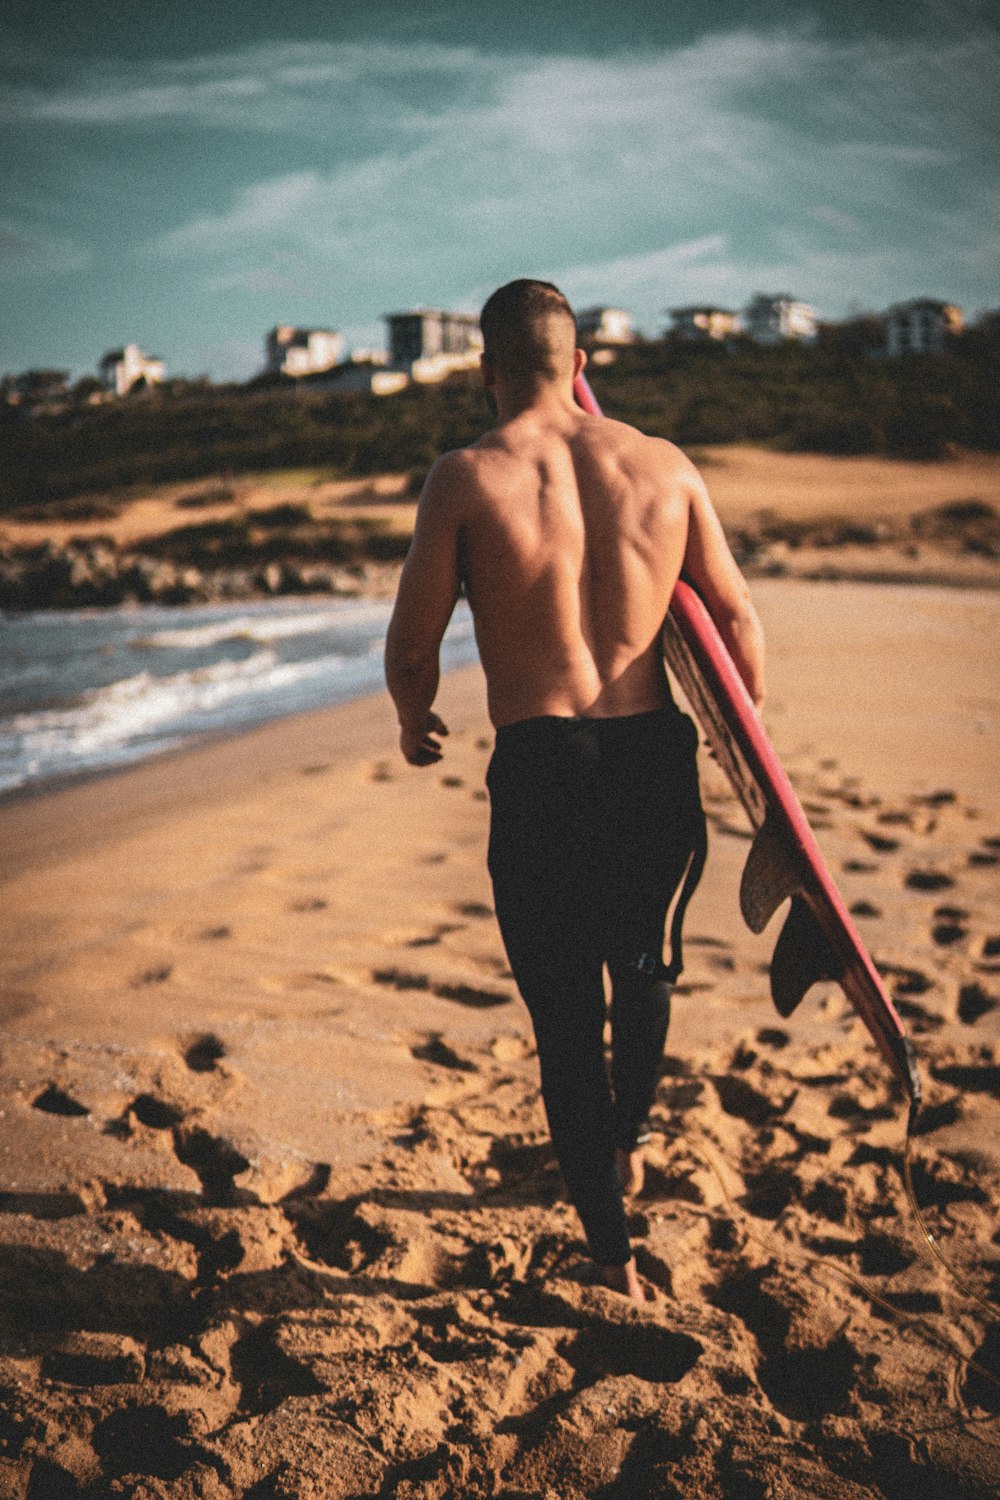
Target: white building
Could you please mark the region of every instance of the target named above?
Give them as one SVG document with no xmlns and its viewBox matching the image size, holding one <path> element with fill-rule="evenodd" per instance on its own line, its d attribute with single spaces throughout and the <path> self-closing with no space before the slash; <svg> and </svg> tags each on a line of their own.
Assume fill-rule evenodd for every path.
<svg viewBox="0 0 1000 1500">
<path fill-rule="evenodd" d="M 576 315 L 578 337 L 581 342 L 605 345 L 627 345 L 635 342 L 635 335 L 632 329 L 630 313 L 621 309 L 602 306 L 584 309 Z"/>
<path fill-rule="evenodd" d="M 743 324 L 739 314 L 730 310 L 706 305 L 692 305 L 668 310 L 674 323 L 670 332 L 679 338 L 690 341 L 722 341 L 742 332 Z"/>
<path fill-rule="evenodd" d="M 331 330 L 299 328 L 287 325 L 278 325 L 268 334 L 266 342 L 266 368 L 269 373 L 297 377 L 313 374 L 333 368 L 340 357 L 342 341 L 339 333 Z"/>
<path fill-rule="evenodd" d="M 777 344 L 787 341 L 814 341 L 818 335 L 817 315 L 813 306 L 784 295 L 757 294 L 748 305 L 742 318 L 745 330 L 752 340 L 760 344 Z"/>
<path fill-rule="evenodd" d="M 937 353 L 942 350 L 946 337 L 960 332 L 963 325 L 962 311 L 957 306 L 926 298 L 918 298 L 891 306 L 884 316 L 886 331 L 886 352 L 890 357 L 912 353 Z"/>
<path fill-rule="evenodd" d="M 477 314 L 418 308 L 405 312 L 386 315 L 390 360 L 394 369 L 404 371 L 416 382 L 430 383 L 442 380 L 453 371 L 474 368 L 478 365 L 483 345 Z"/>
<path fill-rule="evenodd" d="M 410 383 L 410 378 L 406 371 L 387 367 L 386 357 L 377 353 L 369 353 L 368 357 L 358 357 L 359 350 L 348 360 L 339 364 L 332 369 L 309 380 L 309 386 L 337 392 L 357 392 L 379 396 L 396 394 Z"/>
<path fill-rule="evenodd" d="M 162 382 L 165 377 L 165 366 L 163 361 L 155 357 L 146 356 L 136 344 L 127 344 L 124 348 L 108 352 L 102 359 L 99 366 L 99 377 L 110 392 L 118 396 L 123 396 L 141 381 L 148 385 Z"/>
</svg>

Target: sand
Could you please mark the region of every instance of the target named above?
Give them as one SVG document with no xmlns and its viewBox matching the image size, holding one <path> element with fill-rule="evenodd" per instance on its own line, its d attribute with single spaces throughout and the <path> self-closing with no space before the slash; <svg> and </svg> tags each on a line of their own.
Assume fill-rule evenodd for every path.
<svg viewBox="0 0 1000 1500">
<path fill-rule="evenodd" d="M 917 461 L 866 456 L 838 457 L 805 453 L 778 453 L 742 445 L 707 446 L 691 451 L 710 488 L 715 506 L 728 530 L 768 513 L 792 523 L 857 516 L 898 522 L 938 507 L 975 499 L 1000 510 L 1000 454 L 965 452 L 943 460 Z M 119 513 L 59 520 L 58 513 L 44 519 L 0 518 L 0 544 L 18 548 L 110 537 L 121 550 L 134 549 L 176 527 L 224 521 L 235 513 L 252 513 L 286 502 L 307 507 L 317 520 L 347 513 L 379 519 L 400 530 L 411 526 L 415 507 L 407 474 L 374 476 L 365 480 L 333 480 L 316 470 L 241 477 L 228 482 L 185 482 L 159 485 L 114 502 Z"/>
<path fill-rule="evenodd" d="M 748 847 L 746 823 L 714 764 L 702 764 L 713 849 L 688 918 L 687 957 L 655 1109 L 646 1188 L 631 1206 L 631 1227 L 648 1301 L 640 1308 L 596 1286 L 546 1138 L 529 1025 L 509 975 L 490 906 L 483 779 L 490 743 L 478 668 L 446 679 L 440 707 L 452 730 L 443 764 L 421 772 L 402 765 L 384 697 L 300 718 L 89 783 L 0 806 L 0 1496 L 475 1498 L 749 1497 L 753 1500 L 986 1497 L 1000 1485 L 1000 1228 L 1000 851 L 998 593 L 768 580 L 754 586 L 772 648 L 767 720 L 865 938 L 885 972 L 917 1049 L 928 1102 L 914 1145 L 914 1185 L 940 1250 L 974 1296 L 963 1294 L 926 1249 L 907 1207 L 900 1171 L 906 1107 L 835 986 L 820 987 L 784 1022 L 768 1000 L 766 967 L 778 926 L 755 939 L 740 924 L 735 890 Z"/>
</svg>

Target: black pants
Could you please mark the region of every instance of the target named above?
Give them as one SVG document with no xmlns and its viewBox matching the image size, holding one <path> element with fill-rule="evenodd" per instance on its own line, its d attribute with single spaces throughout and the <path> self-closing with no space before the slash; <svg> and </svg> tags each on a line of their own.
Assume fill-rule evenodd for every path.
<svg viewBox="0 0 1000 1500">
<path fill-rule="evenodd" d="M 591 1253 L 600 1265 L 622 1265 L 631 1257 L 614 1149 L 633 1149 L 643 1132 L 655 1091 L 669 1019 L 670 994 L 681 964 L 680 931 L 683 909 L 704 863 L 705 829 L 696 769 L 697 734 L 691 721 L 672 704 L 658 711 L 619 718 L 533 718 L 499 729 L 487 779 L 491 802 L 489 861 L 498 920 L 514 977 L 531 1015 L 539 1054 L 542 1092 L 554 1148 L 572 1201 L 580 1216 Z M 605 964 L 611 977 L 612 1065 L 609 1079 L 604 1057 Z M 672 924 L 670 966 L 662 964 L 666 913 L 683 879 L 684 886 Z"/>
</svg>

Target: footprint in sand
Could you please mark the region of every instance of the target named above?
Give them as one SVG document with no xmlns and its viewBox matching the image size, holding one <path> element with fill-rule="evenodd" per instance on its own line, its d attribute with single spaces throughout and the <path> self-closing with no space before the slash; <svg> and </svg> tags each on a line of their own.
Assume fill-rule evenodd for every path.
<svg viewBox="0 0 1000 1500">
<path fill-rule="evenodd" d="M 218 1064 L 226 1055 L 226 1047 L 220 1038 L 212 1033 L 204 1033 L 191 1037 L 182 1043 L 182 1055 L 185 1063 L 192 1072 L 207 1073 L 215 1070 Z"/>
<path fill-rule="evenodd" d="M 173 966 L 169 963 L 153 967 L 145 971 L 133 981 L 133 988 L 140 988 L 148 985 L 162 983 L 170 979 L 173 972 Z"/>
<path fill-rule="evenodd" d="M 934 892 L 951 888 L 955 883 L 953 878 L 942 871 L 930 868 L 918 868 L 908 871 L 904 878 L 904 885 L 909 889 L 927 892 Z"/>
<path fill-rule="evenodd" d="M 912 799 L 915 804 L 933 808 L 937 808 L 956 803 L 958 799 L 956 793 L 949 789 L 940 789 L 930 793 L 916 796 Z"/>
<path fill-rule="evenodd" d="M 212 1204 L 223 1204 L 231 1202 L 235 1193 L 234 1177 L 250 1168 L 251 1162 L 224 1138 L 214 1136 L 201 1126 L 192 1126 L 179 1122 L 174 1128 L 174 1151 L 179 1161 L 190 1168 L 200 1180 L 205 1200 Z"/>
<path fill-rule="evenodd" d="M 944 1018 L 934 1013 L 919 1002 L 903 999 L 897 991 L 893 997 L 895 1008 L 901 1017 L 906 1021 L 910 1022 L 914 1031 L 919 1034 L 931 1030 L 936 1030 L 945 1024 Z"/>
<path fill-rule="evenodd" d="M 960 987 L 957 1005 L 957 1012 L 959 1020 L 968 1025 L 972 1025 L 982 1017 L 1000 1006 L 1000 1000 L 992 996 L 977 982 L 971 982 Z"/>
<path fill-rule="evenodd" d="M 411 1047 L 411 1055 L 416 1059 L 428 1062 L 438 1066 L 461 1072 L 479 1072 L 477 1065 L 469 1059 L 464 1058 L 445 1042 L 440 1032 L 433 1032 L 428 1034 L 425 1040 L 419 1044 Z"/>
<path fill-rule="evenodd" d="M 473 901 L 456 904 L 455 910 L 460 915 L 474 918 L 491 919 L 494 915 L 493 908 L 485 903 Z"/>
<path fill-rule="evenodd" d="M 971 867 L 992 867 L 1000 863 L 1000 837 L 987 836 L 981 839 L 980 843 L 981 847 L 969 853 L 968 860 Z"/>
<path fill-rule="evenodd" d="M 859 830 L 860 835 L 875 852 L 884 853 L 891 853 L 899 848 L 900 840 L 867 830 Z"/>
<path fill-rule="evenodd" d="M 842 862 L 842 868 L 846 873 L 877 874 L 881 866 L 873 862 L 854 859 L 849 859 Z"/>
<path fill-rule="evenodd" d="M 182 1111 L 160 1098 L 149 1093 L 142 1093 L 136 1097 L 123 1113 L 122 1119 L 126 1123 L 130 1116 L 146 1127 L 158 1130 L 171 1129 L 183 1119 Z"/>
<path fill-rule="evenodd" d="M 938 906 L 934 913 L 935 921 L 931 929 L 932 940 L 939 946 L 952 946 L 968 935 L 968 930 L 966 924 L 969 914 L 965 909 L 953 906 Z"/>
<path fill-rule="evenodd" d="M 896 809 L 888 809 L 879 813 L 876 820 L 880 825 L 901 826 L 911 827 L 913 821 L 912 814 L 908 811 Z"/>
<path fill-rule="evenodd" d="M 912 1130 L 914 1135 L 930 1134 L 938 1129 L 955 1124 L 964 1116 L 959 1099 L 952 1098 L 936 1104 L 924 1105 L 914 1123 Z"/>
<path fill-rule="evenodd" d="M 468 1007 L 477 1009 L 497 1007 L 510 1003 L 510 996 L 464 984 L 452 985 L 445 985 L 434 986 L 433 993 L 440 998 L 448 999 Z"/>
<path fill-rule="evenodd" d="M 462 788 L 465 784 L 464 779 L 455 775 L 445 775 L 440 778 L 440 783 L 443 787 L 450 788 Z"/>
<path fill-rule="evenodd" d="M 849 909 L 852 916 L 863 918 L 876 919 L 882 917 L 882 910 L 867 900 L 859 900 L 851 905 Z"/>
<path fill-rule="evenodd" d="M 416 974 L 393 967 L 373 970 L 371 976 L 372 983 L 402 991 L 427 991 L 431 988 L 428 976 L 423 974 Z"/>
<path fill-rule="evenodd" d="M 43 1112 L 69 1118 L 86 1116 L 90 1111 L 68 1093 L 54 1084 L 50 1084 L 32 1100 L 32 1107 Z"/>
<path fill-rule="evenodd" d="M 319 897 L 301 899 L 290 904 L 288 909 L 293 912 L 300 913 L 308 913 L 326 909 L 329 903 L 325 898 Z"/>
<path fill-rule="evenodd" d="M 371 978 L 374 983 L 403 991 L 431 992 L 435 997 L 451 1000 L 471 1008 L 481 1009 L 495 1007 L 511 1003 L 508 995 L 478 988 L 464 983 L 432 985 L 427 974 L 414 974 L 394 968 L 372 970 Z"/>
<path fill-rule="evenodd" d="M 463 930 L 462 924 L 450 923 L 440 923 L 430 934 L 419 934 L 405 940 L 403 945 L 409 948 L 421 948 L 439 945 L 443 938 L 455 932 Z"/>
<path fill-rule="evenodd" d="M 232 936 L 231 927 L 223 925 L 217 927 L 204 929 L 199 935 L 202 940 L 211 941 L 216 941 L 226 939 Z"/>
<path fill-rule="evenodd" d="M 780 1050 L 788 1046 L 791 1040 L 790 1034 L 785 1029 L 765 1027 L 759 1030 L 756 1035 L 757 1042 L 761 1045 Z"/>
<path fill-rule="evenodd" d="M 787 1111 L 797 1094 L 797 1090 L 793 1089 L 781 1099 L 772 1098 L 752 1085 L 745 1079 L 728 1074 L 711 1077 L 723 1111 L 729 1116 L 741 1119 L 751 1125 L 760 1126 L 772 1123 Z"/>
<path fill-rule="evenodd" d="M 925 994 L 933 985 L 934 981 L 921 971 L 907 966 L 876 961 L 876 966 L 882 977 L 889 981 L 895 995 L 903 995 L 907 996 Z"/>
</svg>

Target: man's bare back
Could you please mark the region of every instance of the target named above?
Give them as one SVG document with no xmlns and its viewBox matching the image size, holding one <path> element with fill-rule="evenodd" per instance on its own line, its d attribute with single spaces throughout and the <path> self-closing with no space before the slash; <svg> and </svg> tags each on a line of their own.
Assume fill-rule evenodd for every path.
<svg viewBox="0 0 1000 1500">
<path fill-rule="evenodd" d="M 489 693 L 490 714 L 496 727 L 539 715 L 619 716 L 659 707 L 666 700 L 663 667 L 657 639 L 684 556 L 693 469 L 677 450 L 615 422 L 560 408 L 543 416 L 531 410 L 514 417 L 471 448 L 443 463 L 437 493 L 460 511 L 461 559 Z"/>
<path fill-rule="evenodd" d="M 498 727 L 538 715 L 616 717 L 660 707 L 668 698 L 659 635 L 677 579 L 684 565 L 702 593 L 755 698 L 762 693 L 756 621 L 747 592 L 697 470 L 674 445 L 609 419 L 587 415 L 574 403 L 570 384 L 546 389 L 471 447 L 444 455 L 432 469 L 421 497 L 413 543 L 404 569 L 388 641 L 388 679 L 414 763 L 427 763 L 419 750 L 437 683 L 437 651 L 463 579 L 472 609 L 492 722 Z"/>
</svg>

